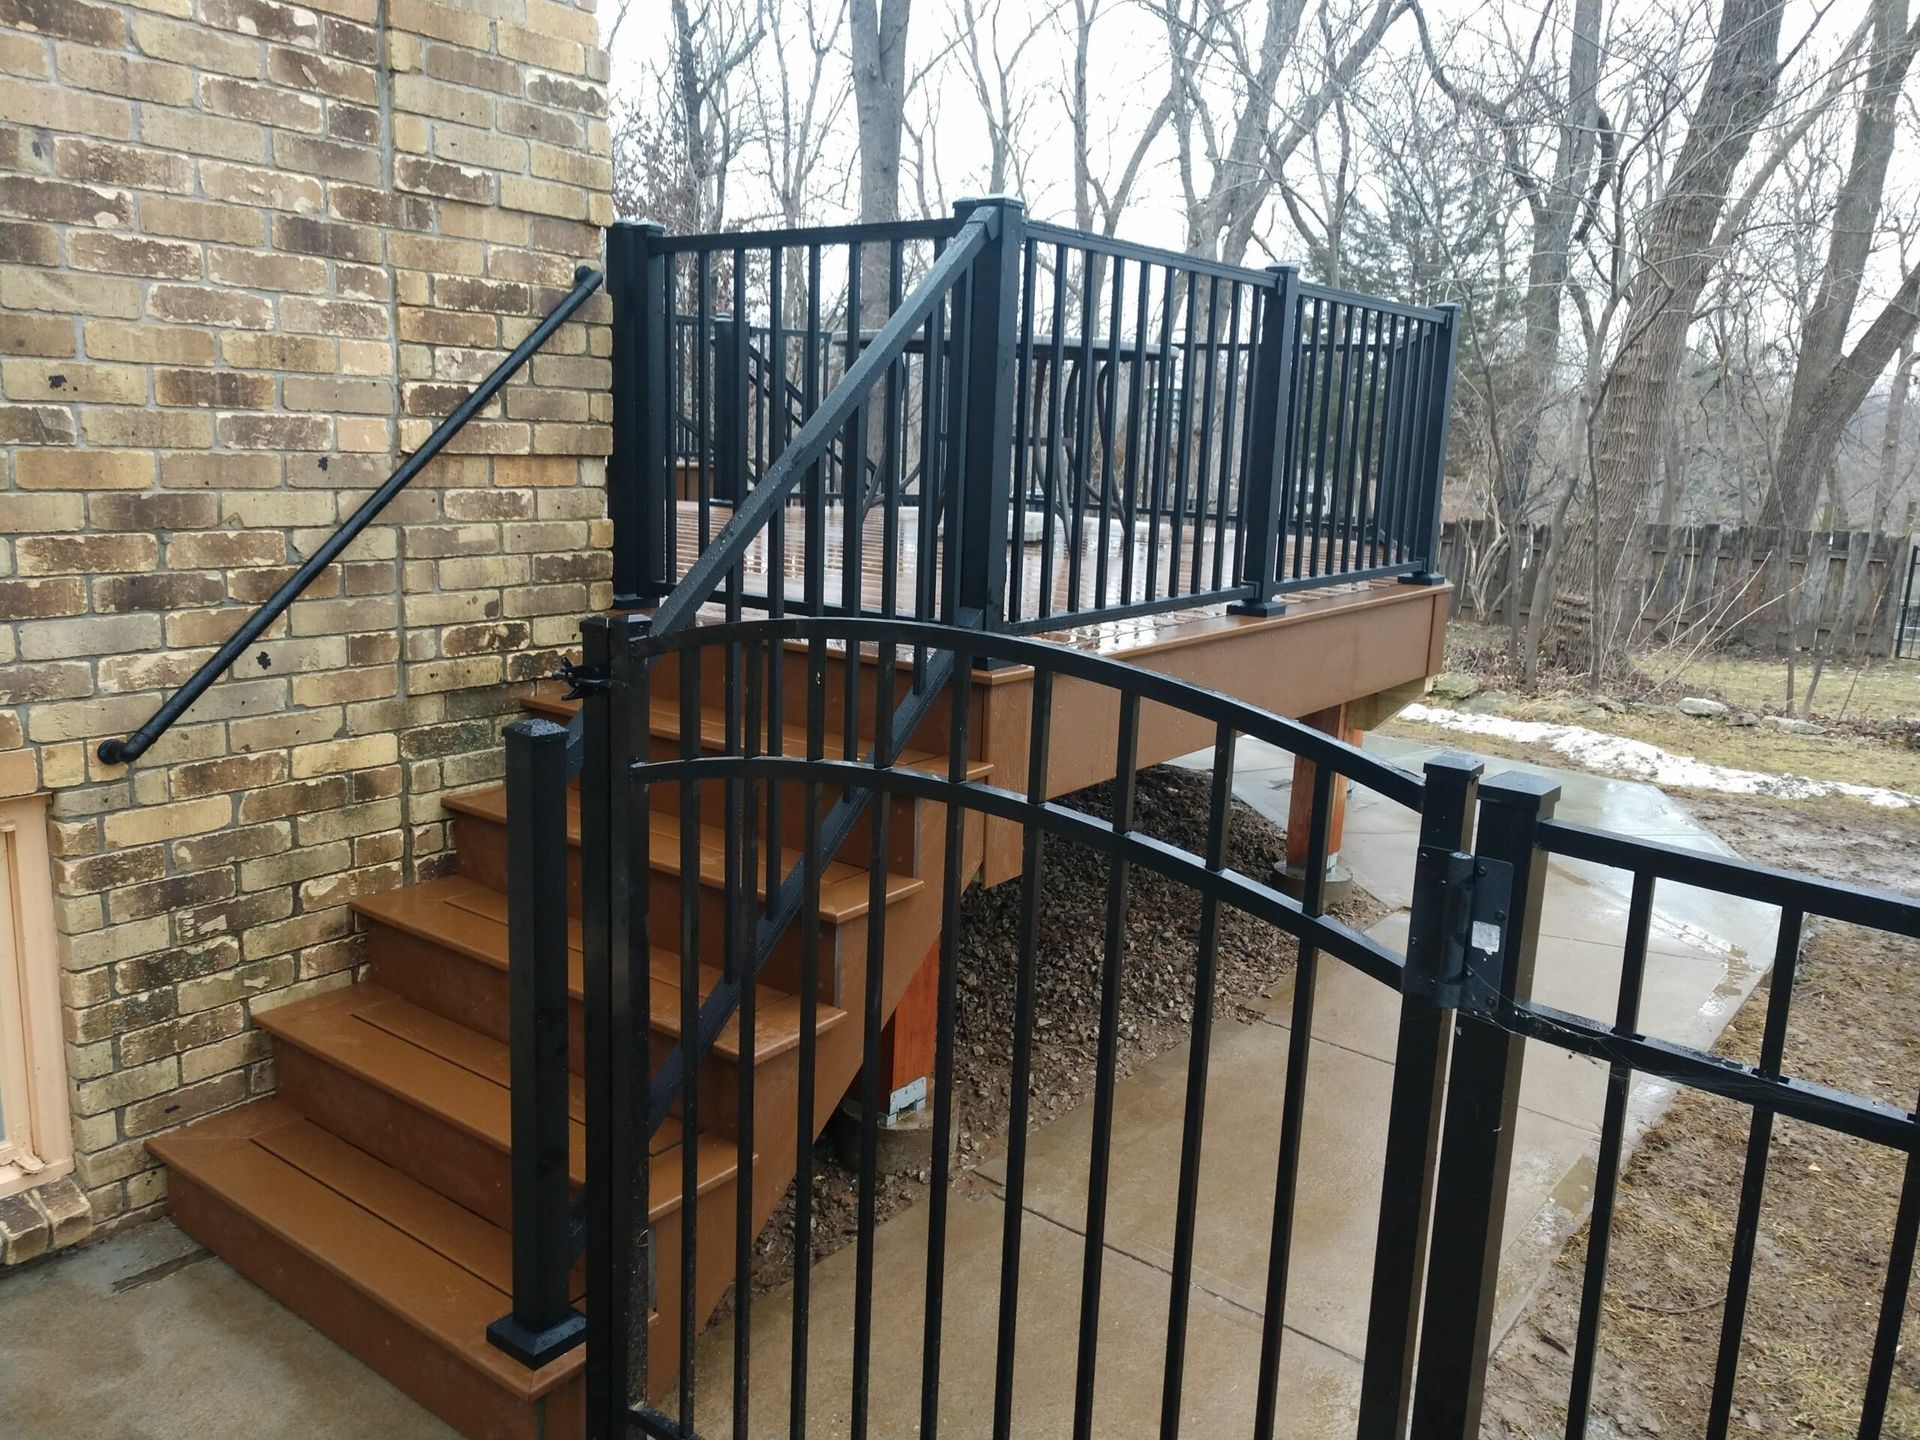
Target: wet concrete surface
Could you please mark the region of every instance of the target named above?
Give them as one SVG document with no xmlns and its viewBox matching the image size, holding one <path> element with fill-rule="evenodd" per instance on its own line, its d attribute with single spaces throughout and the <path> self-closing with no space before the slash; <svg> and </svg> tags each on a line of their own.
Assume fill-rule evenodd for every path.
<svg viewBox="0 0 1920 1440">
<path fill-rule="evenodd" d="M 455 1432 L 162 1219 L 30 1266 L 0 1281 L 0 1431 L 19 1440 L 267 1440 L 271 1437 L 309 1437 L 313 1440 L 448 1440 Z"/>
<path fill-rule="evenodd" d="M 1321 961 L 1313 1018 L 1305 1134 L 1282 1336 L 1282 1433 L 1292 1436 L 1351 1435 L 1357 1408 L 1399 995 L 1333 959 Z M 1209 1065 L 1181 1418 L 1187 1434 L 1247 1434 L 1265 1316 L 1281 1088 L 1287 1071 L 1292 984 L 1270 997 L 1261 1022 L 1218 1024 Z M 1189 1047 L 1166 1051 L 1118 1085 L 1107 1212 L 1094 1432 L 1105 1436 L 1159 1433 Z M 1085 1105 L 1030 1137 L 1024 1180 L 1013 1414 L 1015 1432 L 1050 1436 L 1070 1431 L 1093 1114 Z M 1531 1041 L 1525 1059 L 1497 1299 L 1498 1328 L 1511 1324 L 1590 1203 L 1606 1073 L 1599 1063 Z M 1708 1047 L 1766 970 L 1778 909 L 1663 884 L 1657 888 L 1641 1023 L 1651 1034 Z M 940 1432 L 964 1437 L 991 1433 L 1007 1169 L 1001 1159 L 981 1168 L 971 1193 L 954 1197 L 946 1254 Z M 1534 994 L 1556 1007 L 1607 1020 L 1616 1005 L 1631 876 L 1556 858 L 1548 871 Z M 923 1204 L 885 1224 L 877 1237 L 873 1326 L 873 1434 L 908 1434 L 918 1425 L 927 1215 Z M 1652 786 L 1489 759 L 1487 776 L 1520 769 L 1560 783 L 1558 818 L 1683 848 L 1734 853 Z M 1343 859 L 1360 885 L 1390 908 L 1369 933 L 1397 952 L 1404 951 L 1418 817 L 1358 788 L 1350 795 Z M 814 1268 L 808 1388 L 812 1433 L 849 1434 L 855 1259 L 850 1249 Z M 755 1303 L 752 1340 L 754 1432 L 782 1433 L 789 1380 L 792 1292 L 785 1287 Z M 1235 793 L 1284 827 L 1292 777 L 1291 757 L 1256 742 L 1241 742 Z M 723 1430 L 729 1418 L 732 1326 L 721 1325 L 702 1339 L 697 1424 Z M 1665 1108 L 1670 1087 L 1643 1081 L 1632 1091 L 1630 1141 Z M 1416 772 L 1434 750 L 1373 736 L 1368 748 Z"/>
</svg>

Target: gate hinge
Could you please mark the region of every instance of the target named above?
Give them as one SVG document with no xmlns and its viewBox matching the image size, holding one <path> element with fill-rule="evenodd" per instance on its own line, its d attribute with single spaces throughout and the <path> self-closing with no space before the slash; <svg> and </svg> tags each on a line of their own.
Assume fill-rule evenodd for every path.
<svg viewBox="0 0 1920 1440">
<path fill-rule="evenodd" d="M 590 692 L 604 692 L 611 687 L 611 678 L 605 670 L 563 660 L 554 675 L 555 679 L 565 682 L 569 687 L 563 698 L 569 700 L 580 699 Z"/>
<path fill-rule="evenodd" d="M 1510 913 L 1513 872 L 1510 864 L 1439 846 L 1422 846 L 1417 857 L 1412 911 L 1403 978 L 1403 992 L 1424 997 L 1440 1008 L 1491 1019 L 1499 1011 L 1506 927 Z"/>
</svg>

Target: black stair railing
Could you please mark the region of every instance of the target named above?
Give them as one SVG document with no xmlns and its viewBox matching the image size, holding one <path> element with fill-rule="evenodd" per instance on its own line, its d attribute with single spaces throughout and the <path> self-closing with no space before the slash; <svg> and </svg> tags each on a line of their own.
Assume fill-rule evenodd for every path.
<svg viewBox="0 0 1920 1440">
<path fill-rule="evenodd" d="M 583 265 L 576 270 L 573 288 L 541 321 L 354 512 L 236 631 L 188 680 L 163 701 L 151 717 L 128 737 L 101 740 L 96 753 L 107 764 L 129 763 L 145 753 L 222 674 L 226 673 L 327 567 L 332 564 L 524 365 L 602 284 L 602 272 Z"/>
</svg>

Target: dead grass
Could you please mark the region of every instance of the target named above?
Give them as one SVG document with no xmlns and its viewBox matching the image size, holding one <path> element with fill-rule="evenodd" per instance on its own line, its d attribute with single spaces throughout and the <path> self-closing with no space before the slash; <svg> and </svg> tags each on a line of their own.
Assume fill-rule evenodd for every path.
<svg viewBox="0 0 1920 1440">
<path fill-rule="evenodd" d="M 1904 1164 L 1899 1154 L 1783 1119 L 1775 1125 L 1731 1429 L 1734 1436 L 1854 1435 Z M 1708 1407 L 1751 1112 L 1743 1106 L 1683 1091 L 1623 1171 L 1604 1302 L 1592 1434 L 1626 1437 L 1699 1434 Z M 1920 1075 L 1920 944 L 1832 923 L 1811 929 L 1794 995 L 1786 1063 L 1789 1072 L 1909 1109 Z M 1747 798 L 1691 797 L 1698 816 L 1753 858 L 1912 892 L 1920 821 L 1902 818 L 1875 834 L 1862 834 L 1851 802 L 1810 805 Z M 1496 1355 L 1488 1383 L 1487 1435 L 1525 1437 L 1562 1434 L 1587 1242 L 1584 1231 L 1570 1245 Z M 1911 1295 L 1885 1435 L 1920 1437 L 1920 1358 L 1913 1343 L 1920 1296 Z M 1733 1020 L 1716 1049 L 1749 1061 L 1756 1056 L 1771 987 L 1764 984 Z"/>
</svg>

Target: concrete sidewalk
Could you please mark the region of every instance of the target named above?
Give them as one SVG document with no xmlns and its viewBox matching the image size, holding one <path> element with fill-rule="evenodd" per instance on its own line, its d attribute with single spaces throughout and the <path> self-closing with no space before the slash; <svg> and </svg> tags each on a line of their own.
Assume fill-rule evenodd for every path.
<svg viewBox="0 0 1920 1440">
<path fill-rule="evenodd" d="M 1322 960 L 1316 1000 L 1305 1142 L 1283 1348 L 1281 1432 L 1294 1437 L 1350 1436 L 1358 1394 L 1399 996 L 1336 961 Z M 1289 985 L 1268 1000 L 1264 1022 L 1217 1026 L 1210 1067 L 1183 1407 L 1186 1432 L 1206 1436 L 1249 1432 L 1261 1337 L 1291 996 Z M 1108 1209 L 1095 1432 L 1109 1437 L 1158 1434 L 1188 1051 L 1182 1046 L 1159 1057 L 1118 1086 Z M 1061 1435 L 1071 1426 L 1092 1114 L 1085 1105 L 1030 1138 L 1023 1207 L 1015 1423 L 1017 1433 Z M 1605 1084 L 1604 1066 L 1533 1043 L 1526 1058 L 1501 1271 L 1499 1327 L 1509 1325 L 1588 1206 Z M 1659 889 L 1642 1019 L 1651 1034 L 1708 1046 L 1764 971 L 1777 911 L 1664 885 Z M 990 1433 L 1005 1206 L 1003 1162 L 991 1162 L 952 1204 L 947 1246 L 941 1432 L 956 1437 Z M 1587 1015 L 1612 1016 L 1631 879 L 1590 865 L 1554 861 L 1549 873 L 1534 992 L 1543 1001 Z M 927 1220 L 924 1204 L 886 1224 L 877 1238 L 873 1370 L 871 1433 L 902 1436 L 917 1429 Z M 1403 950 L 1419 817 L 1357 789 L 1350 800 L 1342 858 L 1361 886 L 1394 908 L 1370 933 Z M 1561 783 L 1560 818 L 1687 847 L 1733 852 L 1652 787 L 1491 760 L 1486 773 L 1532 769 Z M 845 1433 L 851 1372 L 854 1253 L 846 1250 L 814 1269 L 809 1385 L 812 1434 Z M 791 1295 L 783 1289 L 754 1306 L 754 1433 L 780 1433 L 785 1423 Z M 1284 826 L 1293 773 L 1289 755 L 1242 741 L 1235 786 L 1240 797 Z M 700 1428 L 725 1428 L 729 1403 L 731 1328 L 718 1326 L 701 1344 Z M 1632 1096 L 1635 1133 L 1665 1105 L 1669 1088 L 1643 1081 Z M 1369 747 L 1416 771 L 1432 751 L 1381 738 Z"/>
</svg>

